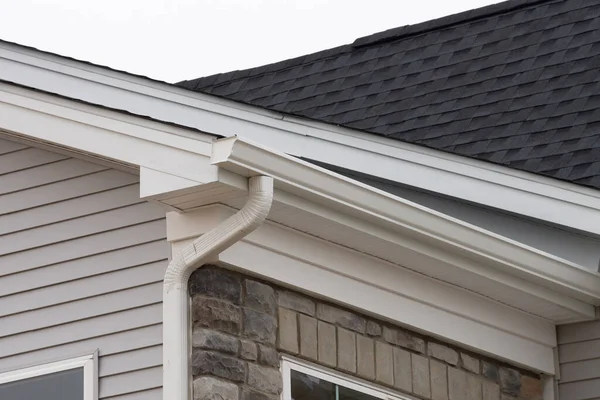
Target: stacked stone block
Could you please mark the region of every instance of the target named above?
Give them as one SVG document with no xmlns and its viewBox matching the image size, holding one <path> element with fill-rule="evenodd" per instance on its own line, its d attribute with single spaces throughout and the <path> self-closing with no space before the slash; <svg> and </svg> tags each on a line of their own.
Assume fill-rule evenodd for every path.
<svg viewBox="0 0 600 400">
<path fill-rule="evenodd" d="M 276 400 L 281 390 L 282 380 L 279 370 L 280 355 L 287 354 L 369 381 L 418 398 L 430 400 L 542 400 L 542 388 L 539 376 L 489 359 L 438 341 L 278 286 L 217 267 L 205 266 L 196 272 L 190 280 L 193 324 L 192 341 L 193 348 L 192 361 L 194 381 L 194 399 L 199 400 Z"/>
<path fill-rule="evenodd" d="M 189 290 L 192 300 L 192 366 L 194 399 L 203 400 L 276 400 L 281 390 L 282 380 L 279 370 L 279 354 L 275 348 L 277 331 L 276 304 L 276 293 L 273 287 L 220 268 L 207 266 L 200 269 L 191 277 Z"/>
</svg>

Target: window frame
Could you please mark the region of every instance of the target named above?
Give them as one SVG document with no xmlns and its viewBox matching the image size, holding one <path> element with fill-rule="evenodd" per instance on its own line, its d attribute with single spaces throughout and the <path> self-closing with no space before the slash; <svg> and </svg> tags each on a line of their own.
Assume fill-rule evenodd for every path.
<svg viewBox="0 0 600 400">
<path fill-rule="evenodd" d="M 415 398 L 408 395 L 402 394 L 375 384 L 360 379 L 349 375 L 344 374 L 329 368 L 288 356 L 282 356 L 281 369 L 283 382 L 281 400 L 292 400 L 291 393 L 291 371 L 295 371 L 318 378 L 349 389 L 383 400 L 412 400 Z"/>
<path fill-rule="evenodd" d="M 97 400 L 97 353 L 93 354 L 52 362 L 0 373 L 0 385 L 8 383 L 68 370 L 80 368 L 83 368 L 83 400 Z"/>
</svg>

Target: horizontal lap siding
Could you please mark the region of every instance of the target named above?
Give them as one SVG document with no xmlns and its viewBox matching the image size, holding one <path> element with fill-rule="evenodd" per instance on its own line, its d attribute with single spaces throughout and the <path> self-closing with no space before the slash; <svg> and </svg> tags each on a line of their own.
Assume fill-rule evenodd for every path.
<svg viewBox="0 0 600 400">
<path fill-rule="evenodd" d="M 559 386 L 560 398 L 572 400 L 589 400 L 600 399 L 600 321 L 592 321 L 567 325 L 559 326 L 557 330 L 559 346 L 560 377 Z"/>
<path fill-rule="evenodd" d="M 0 139 L 0 371 L 71 357 L 99 350 L 99 394 L 102 399 L 128 400 L 161 398 L 162 362 L 162 280 L 169 252 L 166 239 L 164 212 L 159 206 L 139 200 L 139 180 L 137 176 L 78 159 Z"/>
</svg>

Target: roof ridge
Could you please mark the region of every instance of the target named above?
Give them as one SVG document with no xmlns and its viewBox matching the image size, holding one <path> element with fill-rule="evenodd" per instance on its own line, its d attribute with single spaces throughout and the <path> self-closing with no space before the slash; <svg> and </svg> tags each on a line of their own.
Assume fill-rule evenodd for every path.
<svg viewBox="0 0 600 400">
<path fill-rule="evenodd" d="M 482 7 L 457 13 L 412 25 L 407 25 L 390 29 L 370 35 L 358 38 L 350 45 L 355 48 L 359 48 L 396 40 L 460 24 L 520 9 L 555 0 L 509 0 Z"/>
</svg>

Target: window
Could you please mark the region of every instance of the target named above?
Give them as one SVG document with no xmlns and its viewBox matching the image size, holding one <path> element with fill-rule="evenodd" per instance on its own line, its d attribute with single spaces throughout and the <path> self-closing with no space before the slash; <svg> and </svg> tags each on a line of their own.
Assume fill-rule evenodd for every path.
<svg viewBox="0 0 600 400">
<path fill-rule="evenodd" d="M 0 373 L 0 400 L 28 400 L 33 399 L 56 400 L 96 400 L 96 394 L 95 355 L 91 355 L 72 359 L 36 366 L 8 372 Z"/>
<path fill-rule="evenodd" d="M 376 400 L 380 399 L 389 400 L 406 400 L 408 399 L 390 390 L 372 385 L 351 377 L 304 362 L 285 357 L 282 363 L 283 389 L 283 400 Z"/>
</svg>

